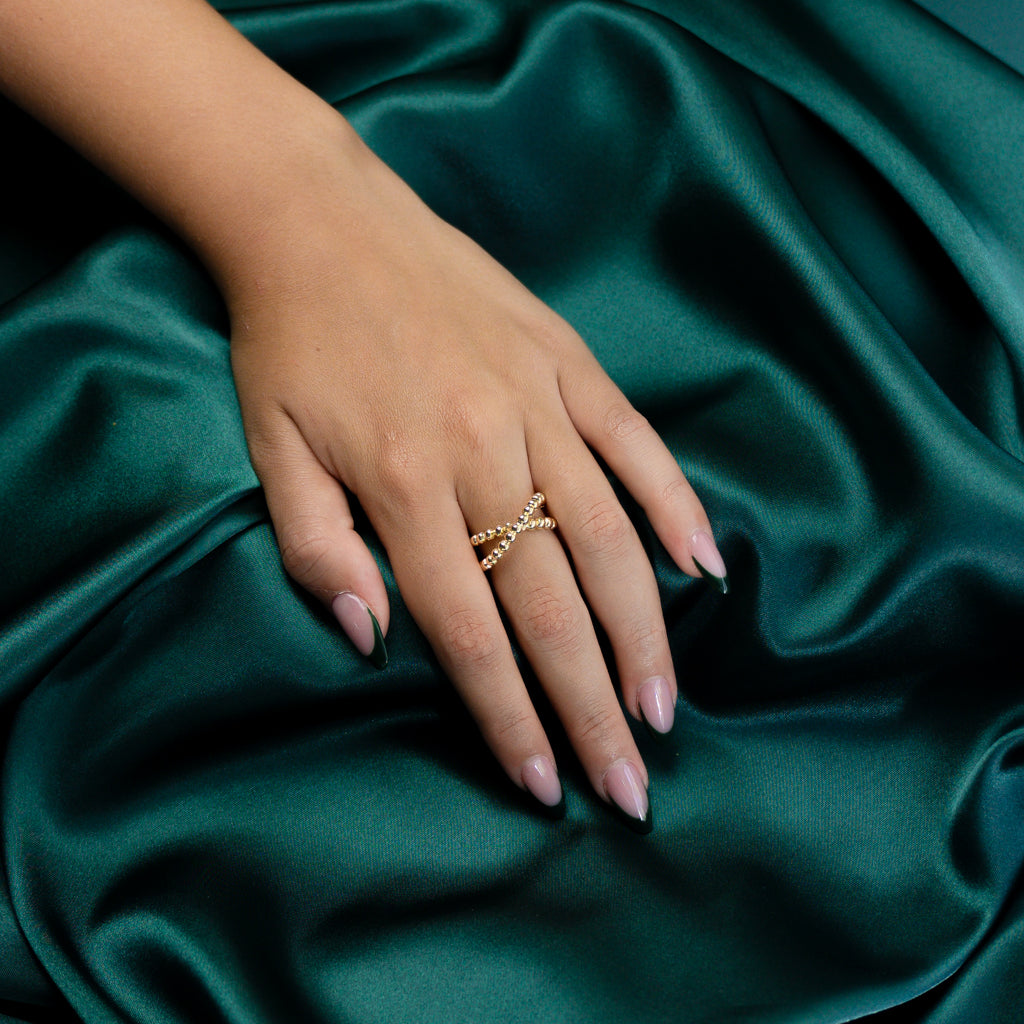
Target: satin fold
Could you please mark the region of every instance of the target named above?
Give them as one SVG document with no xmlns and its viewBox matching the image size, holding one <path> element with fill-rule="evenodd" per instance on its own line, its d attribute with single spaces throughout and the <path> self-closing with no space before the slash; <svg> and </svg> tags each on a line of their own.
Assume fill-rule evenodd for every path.
<svg viewBox="0 0 1024 1024">
<path fill-rule="evenodd" d="M 369 0 L 269 3 L 218 4 L 258 46 L 347 115 L 366 140 L 439 213 L 475 239 L 580 331 L 609 373 L 666 440 L 709 510 L 733 585 L 725 598 L 675 568 L 630 496 L 621 494 L 656 568 L 681 687 L 675 728 L 662 744 L 636 733 L 650 771 L 655 830 L 643 838 L 624 829 L 593 794 L 543 699 L 566 796 L 565 819 L 551 821 L 507 784 L 400 601 L 378 539 L 359 521 L 389 585 L 391 664 L 377 673 L 347 643 L 328 614 L 285 577 L 245 444 L 230 375 L 227 318 L 213 285 L 190 255 L 134 205 L 20 114 L 0 107 L 0 130 L 13 157 L 0 232 L 0 533 L 6 544 L 0 587 L 0 849 L 0 1020 L 97 1024 L 233 1022 L 726 1022 L 750 1024 L 1019 1024 L 1024 996 L 1024 692 L 1019 665 L 1024 519 L 1024 78 L 909 0 L 837 2 L 726 0 Z"/>
</svg>

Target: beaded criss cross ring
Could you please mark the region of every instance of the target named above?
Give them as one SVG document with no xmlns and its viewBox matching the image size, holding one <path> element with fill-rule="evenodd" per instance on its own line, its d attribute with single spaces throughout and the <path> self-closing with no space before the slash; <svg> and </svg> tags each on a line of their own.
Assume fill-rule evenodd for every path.
<svg viewBox="0 0 1024 1024">
<path fill-rule="evenodd" d="M 537 529 L 556 529 L 556 519 L 542 514 L 545 496 L 539 492 L 534 494 L 514 523 L 509 522 L 472 535 L 471 540 L 472 545 L 479 546 L 500 537 L 496 547 L 480 561 L 483 571 L 490 570 L 508 550 L 512 543 L 521 532 Z"/>
</svg>

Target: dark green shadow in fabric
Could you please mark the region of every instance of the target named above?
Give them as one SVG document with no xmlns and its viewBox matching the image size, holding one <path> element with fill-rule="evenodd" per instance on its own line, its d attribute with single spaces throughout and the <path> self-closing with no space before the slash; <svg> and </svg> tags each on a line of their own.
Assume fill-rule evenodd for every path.
<svg viewBox="0 0 1024 1024">
<path fill-rule="evenodd" d="M 536 1022 L 742 1024 L 1020 1024 L 1024 951 L 1024 703 L 1018 639 L 1023 606 L 1024 79 L 912 3 L 719 0 L 554 3 L 358 0 L 345 3 L 221 4 L 253 40 L 340 109 L 434 209 L 474 237 L 573 324 L 670 445 L 709 509 L 731 573 L 727 598 L 678 572 L 630 503 L 658 574 L 682 687 L 675 731 L 660 745 L 637 733 L 651 772 L 656 830 L 636 837 L 606 813 L 552 725 L 567 796 L 561 821 L 536 813 L 495 767 L 402 605 L 375 539 L 394 605 L 386 672 L 373 671 L 283 574 L 245 446 L 230 381 L 225 315 L 212 285 L 188 254 L 121 195 L 19 114 L 0 109 L 12 174 L 0 196 L 0 445 L 2 804 L 4 886 L 0 888 L 0 1019 L 96 1024 Z"/>
</svg>

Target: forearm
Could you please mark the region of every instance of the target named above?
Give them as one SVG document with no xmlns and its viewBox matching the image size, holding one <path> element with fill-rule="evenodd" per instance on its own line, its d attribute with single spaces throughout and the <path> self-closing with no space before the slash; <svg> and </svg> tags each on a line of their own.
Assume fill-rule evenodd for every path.
<svg viewBox="0 0 1024 1024">
<path fill-rule="evenodd" d="M 257 50 L 203 0 L 5 0 L 0 6 L 0 86 L 11 98 L 56 131 L 179 232 L 228 288 L 237 269 L 236 253 L 250 253 L 291 220 L 303 222 L 294 207 L 327 190 L 342 204 L 345 161 L 359 162 L 363 148 L 340 115 Z"/>
</svg>

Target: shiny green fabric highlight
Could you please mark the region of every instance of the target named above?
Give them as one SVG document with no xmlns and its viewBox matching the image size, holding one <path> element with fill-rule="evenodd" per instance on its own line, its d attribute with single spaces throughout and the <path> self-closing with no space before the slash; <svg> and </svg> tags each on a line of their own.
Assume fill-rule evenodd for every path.
<svg viewBox="0 0 1024 1024">
<path fill-rule="evenodd" d="M 567 804 L 553 822 L 506 782 L 455 699 L 386 572 L 393 609 L 387 670 L 378 673 L 349 647 L 328 615 L 285 578 L 246 452 L 230 378 L 226 315 L 197 263 L 137 208 L 17 112 L 0 110 L 10 169 L 0 232 L 0 528 L 6 548 L 0 587 L 0 720 L 3 724 L 0 1020 L 68 1022 L 659 1022 L 1019 1024 L 1024 997 L 1024 701 L 1017 638 L 1023 607 L 1024 79 L 911 2 L 648 0 L 641 2 L 360 1 L 219 5 L 256 43 L 340 109 L 435 210 L 475 238 L 580 330 L 609 372 L 667 440 L 707 506 L 730 571 L 727 597 L 674 568 L 636 507 L 624 497 L 656 566 L 681 684 L 675 729 L 663 743 L 636 732 L 650 770 L 656 829 L 642 838 L 622 827 L 594 795 L 551 721 Z"/>
</svg>

